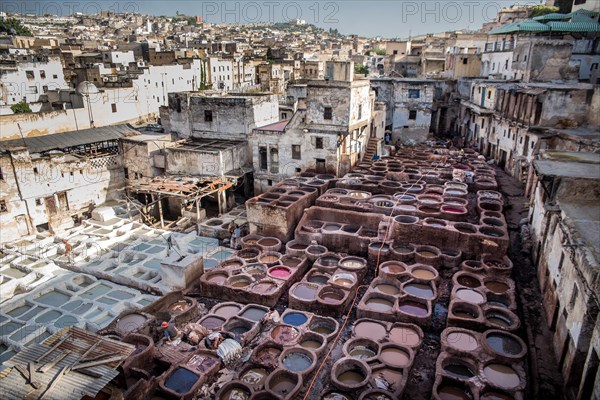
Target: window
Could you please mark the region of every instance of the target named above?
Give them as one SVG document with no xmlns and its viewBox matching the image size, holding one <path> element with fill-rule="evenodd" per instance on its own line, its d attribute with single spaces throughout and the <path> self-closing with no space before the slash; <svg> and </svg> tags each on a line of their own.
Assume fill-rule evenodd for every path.
<svg viewBox="0 0 600 400">
<path fill-rule="evenodd" d="M 468 58 L 463 58 L 462 61 L 463 65 L 467 65 L 468 63 Z"/>
<path fill-rule="evenodd" d="M 283 112 L 281 116 L 282 116 L 282 119 L 286 120 L 287 118 L 287 113 Z"/>
<path fill-rule="evenodd" d="M 332 118 L 332 107 L 324 107 L 324 119 L 327 120 L 331 120 Z"/>
<path fill-rule="evenodd" d="M 268 166 L 267 155 L 267 148 L 265 147 L 259 147 L 259 169 L 263 170 L 267 170 Z"/>
<path fill-rule="evenodd" d="M 417 110 L 409 110 L 409 118 L 407 119 L 412 120 L 416 120 L 417 116 Z"/>
<path fill-rule="evenodd" d="M 359 120 L 362 119 L 362 104 L 360 104 L 358 108 L 358 118 Z"/>
<path fill-rule="evenodd" d="M 58 79 L 58 75 L 56 74 L 54 74 L 53 77 L 53 79 Z"/>
<path fill-rule="evenodd" d="M 268 186 L 272 186 L 273 182 L 273 181 L 269 179 L 268 181 L 267 179 L 267 184 Z"/>
<path fill-rule="evenodd" d="M 204 113 L 204 118 L 205 122 L 212 122 L 213 120 L 213 115 L 212 110 L 205 110 Z"/>
<path fill-rule="evenodd" d="M 408 89 L 408 98 L 413 99 L 420 98 L 420 90 L 418 89 Z"/>
<path fill-rule="evenodd" d="M 45 70 L 40 70 L 40 78 L 45 79 L 46 77 L 46 75 Z"/>
<path fill-rule="evenodd" d="M 315 140 L 315 145 L 316 149 L 323 149 L 324 145 L 323 144 L 323 138 L 321 137 L 316 137 Z"/>
<path fill-rule="evenodd" d="M 117 111 L 117 107 L 116 103 L 112 103 L 111 105 L 112 113 L 116 113 Z"/>
<path fill-rule="evenodd" d="M 35 203 L 37 206 L 41 206 L 42 204 L 42 199 L 40 198 L 36 199 L 35 198 Z"/>
<path fill-rule="evenodd" d="M 34 167 L 33 169 L 33 173 L 36 174 L 40 173 L 39 172 L 37 167 Z"/>
<path fill-rule="evenodd" d="M 397 55 L 398 54 L 398 50 L 393 50 L 393 55 Z"/>
<path fill-rule="evenodd" d="M 3 181 L 4 179 L 3 172 L 0 166 L 0 181 Z"/>
<path fill-rule="evenodd" d="M 270 159 L 271 163 L 270 168 L 270 172 L 274 174 L 278 174 L 279 172 L 279 164 L 278 149 L 275 147 L 271 147 L 270 150 Z"/>
<path fill-rule="evenodd" d="M 49 86 L 45 85 L 41 88 L 43 89 L 43 93 L 47 93 L 48 91 L 48 87 Z"/>
<path fill-rule="evenodd" d="M 27 79 L 34 79 L 34 71 L 26 71 L 26 75 Z"/>
<path fill-rule="evenodd" d="M 7 205 L 5 200 L 0 200 L 0 213 L 4 213 L 8 212 Z"/>
<path fill-rule="evenodd" d="M 301 158 L 301 145 L 292 145 L 292 159 L 296 160 L 300 160 Z"/>
</svg>

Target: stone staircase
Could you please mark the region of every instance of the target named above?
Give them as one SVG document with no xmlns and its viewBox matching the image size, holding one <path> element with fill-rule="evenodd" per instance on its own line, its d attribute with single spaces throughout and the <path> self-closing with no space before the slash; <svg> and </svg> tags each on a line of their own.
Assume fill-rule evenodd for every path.
<svg viewBox="0 0 600 400">
<path fill-rule="evenodd" d="M 370 162 L 371 161 L 374 154 L 376 153 L 377 149 L 378 139 L 375 137 L 370 137 L 368 143 L 362 161 L 366 162 Z"/>
</svg>

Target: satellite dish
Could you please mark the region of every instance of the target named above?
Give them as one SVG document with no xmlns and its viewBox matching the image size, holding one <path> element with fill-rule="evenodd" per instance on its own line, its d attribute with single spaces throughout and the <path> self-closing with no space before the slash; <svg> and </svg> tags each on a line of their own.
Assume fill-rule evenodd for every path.
<svg viewBox="0 0 600 400">
<path fill-rule="evenodd" d="M 95 84 L 91 82 L 87 81 L 82 81 L 84 82 L 79 83 L 76 88 L 76 93 L 80 94 L 84 96 L 88 96 L 95 95 L 99 93 L 99 91 Z"/>
</svg>

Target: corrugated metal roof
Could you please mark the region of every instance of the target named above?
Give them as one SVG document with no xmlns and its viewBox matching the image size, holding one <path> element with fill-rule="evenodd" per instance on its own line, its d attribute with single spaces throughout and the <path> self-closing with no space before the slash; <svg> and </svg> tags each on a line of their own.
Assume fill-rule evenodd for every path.
<svg viewBox="0 0 600 400">
<path fill-rule="evenodd" d="M 570 18 L 569 14 L 555 13 L 548 13 L 550 14 L 541 15 L 533 18 L 534 20 L 539 21 L 563 20 L 566 20 Z"/>
<path fill-rule="evenodd" d="M 52 383 L 64 367 L 73 367 L 85 353 L 97 343 L 93 350 L 86 355 L 85 360 L 101 360 L 103 356 L 109 357 L 116 355 L 126 359 L 136 348 L 132 345 L 115 341 L 75 327 L 69 327 L 61 330 L 47 339 L 42 343 L 27 347 L 4 363 L 8 368 L 0 374 L 0 398 L 8 400 L 19 400 L 31 397 L 38 398 Z M 119 374 L 115 368 L 123 361 L 114 361 L 104 364 L 85 368 L 99 377 L 92 377 L 76 371 L 71 371 L 61 376 L 60 380 L 45 394 L 44 399 L 53 400 L 78 400 L 87 395 L 94 398 L 100 390 Z M 28 373 L 27 367 L 29 362 L 34 363 L 35 374 L 34 379 L 40 388 L 34 389 L 14 366 L 18 365 Z M 37 372 L 38 369 L 62 354 L 67 355 L 45 372 Z M 56 345 L 60 344 L 38 363 L 36 361 Z M 63 337 L 68 338 L 60 343 Z"/>
<path fill-rule="evenodd" d="M 600 32 L 600 24 L 593 22 L 575 22 L 555 21 L 551 21 L 546 24 L 551 28 L 552 31 L 559 32 Z"/>
<path fill-rule="evenodd" d="M 30 153 L 38 153 L 53 150 L 60 150 L 65 148 L 98 142 L 117 139 L 123 137 L 131 136 L 140 133 L 130 125 L 126 124 L 118 125 L 67 132 L 33 137 L 27 137 L 23 139 L 19 139 L 0 141 L 0 151 L 7 151 L 11 149 L 22 147 L 27 147 Z"/>
<path fill-rule="evenodd" d="M 488 34 L 496 35 L 497 34 L 503 34 L 519 32 L 542 32 L 550 30 L 549 26 L 539 22 L 532 19 L 525 19 L 525 20 L 514 22 L 491 30 Z"/>
</svg>

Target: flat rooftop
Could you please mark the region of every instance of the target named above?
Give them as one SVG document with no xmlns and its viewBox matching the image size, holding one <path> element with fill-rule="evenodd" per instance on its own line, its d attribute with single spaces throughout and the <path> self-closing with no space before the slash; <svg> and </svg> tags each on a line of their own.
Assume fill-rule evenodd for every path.
<svg viewBox="0 0 600 400">
<path fill-rule="evenodd" d="M 539 174 L 549 176 L 569 178 L 590 179 L 600 179 L 600 154 L 592 153 L 566 152 L 550 152 L 541 153 L 541 159 L 535 160 L 533 162 L 534 167 Z"/>
<path fill-rule="evenodd" d="M 189 139 L 187 140 L 178 142 L 175 149 L 185 149 L 191 151 L 214 152 L 218 152 L 236 147 L 246 143 L 245 141 L 233 140 L 226 140 L 204 139 Z"/>
<path fill-rule="evenodd" d="M 573 226 L 584 245 L 592 251 L 596 260 L 600 259 L 600 200 L 592 200 L 594 201 L 570 202 L 564 203 L 560 202 L 560 207 L 568 221 Z"/>
</svg>

